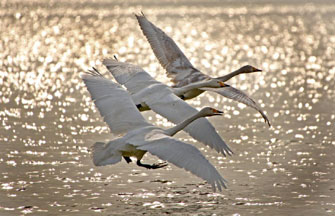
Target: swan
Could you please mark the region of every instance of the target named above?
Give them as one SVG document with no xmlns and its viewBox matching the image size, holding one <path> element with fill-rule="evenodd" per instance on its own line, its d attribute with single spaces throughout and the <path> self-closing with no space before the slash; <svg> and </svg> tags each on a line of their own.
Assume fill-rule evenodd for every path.
<svg viewBox="0 0 335 216">
<path fill-rule="evenodd" d="M 104 120 L 109 126 L 114 134 L 126 133 L 123 137 L 112 140 L 107 143 L 97 142 L 93 145 L 92 152 L 94 165 L 99 166 L 103 166 L 120 162 L 123 156 L 127 163 L 133 162 L 129 157 L 135 157 L 137 160 L 136 165 L 150 169 L 157 169 L 165 166 L 168 164 L 154 164 L 152 165 L 140 163 L 143 156 L 147 152 L 186 170 L 208 182 L 212 187 L 213 191 L 222 191 L 222 188 L 226 188 L 225 180 L 214 167 L 201 153 L 198 149 L 191 145 L 171 137 L 197 119 L 204 117 L 222 115 L 222 112 L 209 107 L 205 107 L 200 111 L 173 127 L 165 130 L 152 125 L 145 121 L 144 117 L 141 115 L 128 92 L 119 85 L 99 75 L 92 75 L 86 74 L 81 76 L 96 106 Z"/>
<path fill-rule="evenodd" d="M 237 70 L 227 75 L 215 78 L 213 78 L 203 73 L 194 67 L 184 54 L 176 44 L 171 37 L 170 37 L 163 31 L 148 20 L 142 12 L 142 15 L 135 15 L 142 31 L 149 43 L 156 57 L 162 66 L 166 71 L 169 78 L 171 78 L 175 88 L 179 88 L 194 83 L 204 80 L 216 79 L 220 81 L 224 82 L 239 74 L 246 73 L 260 72 L 261 70 L 249 65 L 244 66 Z M 226 97 L 244 104 L 258 111 L 270 128 L 271 125 L 269 119 L 255 101 L 241 91 L 228 85 L 223 88 L 214 88 L 193 89 L 181 96 L 182 99 L 187 100 L 195 97 L 206 91 L 214 92 Z"/>
<path fill-rule="evenodd" d="M 126 87 L 139 111 L 151 110 L 166 118 L 175 124 L 179 124 L 184 119 L 193 115 L 199 111 L 194 108 L 174 94 L 172 89 L 168 86 L 159 82 L 153 78 L 145 71 L 141 67 L 127 63 L 118 61 L 111 59 L 105 59 L 103 62 L 108 65 L 109 70 L 117 82 L 125 87 Z M 187 133 L 196 140 L 224 155 L 224 156 L 233 154 L 233 152 L 217 132 L 211 123 L 205 118 L 199 118 L 183 129 Z M 95 68 L 89 72 L 93 75 L 103 77 Z M 211 84 L 219 87 L 219 83 L 215 84 Z"/>
</svg>

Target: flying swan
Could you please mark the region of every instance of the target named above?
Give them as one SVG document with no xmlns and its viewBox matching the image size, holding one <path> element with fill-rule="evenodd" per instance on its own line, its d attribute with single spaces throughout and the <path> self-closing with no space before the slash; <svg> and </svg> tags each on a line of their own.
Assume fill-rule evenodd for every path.
<svg viewBox="0 0 335 216">
<path fill-rule="evenodd" d="M 156 80 L 140 67 L 139 66 L 124 62 L 120 62 L 113 59 L 104 59 L 103 63 L 111 73 L 117 82 L 127 88 L 128 91 L 137 107 L 140 111 L 151 110 L 166 118 L 175 124 L 179 124 L 184 119 L 197 113 L 198 111 L 176 95 L 175 89 L 172 88 Z M 196 140 L 214 149 L 219 153 L 231 155 L 233 152 L 216 131 L 210 122 L 204 117 L 193 122 L 183 130 Z M 184 87 L 178 88 L 179 93 L 180 92 L 186 91 L 201 85 L 214 88 L 218 88 L 224 84 L 222 81 L 214 80 L 200 82 Z"/>
<path fill-rule="evenodd" d="M 239 74 L 246 73 L 259 72 L 261 70 L 249 65 L 247 65 L 227 75 L 221 77 L 213 78 L 203 73 L 194 67 L 177 45 L 166 33 L 152 23 L 143 15 L 135 15 L 142 31 L 149 43 L 156 57 L 159 61 L 162 67 L 166 70 L 168 77 L 170 77 L 175 85 L 172 87 L 177 88 L 201 81 L 216 79 L 224 82 Z M 254 100 L 253 100 L 241 91 L 226 84 L 223 88 L 211 88 L 193 89 L 180 96 L 181 98 L 185 100 L 193 98 L 201 94 L 205 91 L 209 91 L 217 93 L 223 96 L 244 104 L 258 111 L 262 116 L 264 120 L 270 127 L 271 125 L 269 120 L 265 114 Z"/>
<path fill-rule="evenodd" d="M 137 165 L 150 169 L 156 169 L 166 166 L 166 164 L 142 164 L 141 160 L 145 153 L 148 152 L 160 158 L 188 171 L 205 180 L 212 186 L 214 192 L 217 188 L 221 192 L 223 187 L 226 188 L 225 181 L 214 167 L 201 153 L 198 149 L 191 145 L 178 140 L 171 137 L 195 120 L 202 117 L 222 115 L 222 112 L 212 108 L 207 107 L 183 121 L 179 124 L 166 130 L 160 128 L 146 122 L 142 115 L 141 115 L 128 92 L 119 85 L 105 78 L 98 74 L 94 75 L 84 74 L 82 78 L 95 104 L 104 120 L 109 126 L 114 134 L 126 133 L 123 137 L 107 142 L 109 143 L 96 142 L 93 146 L 93 161 L 96 166 L 102 166 L 117 163 L 121 161 L 122 157 L 129 163 L 131 161 L 130 157 L 136 157 L 137 161 Z"/>
</svg>

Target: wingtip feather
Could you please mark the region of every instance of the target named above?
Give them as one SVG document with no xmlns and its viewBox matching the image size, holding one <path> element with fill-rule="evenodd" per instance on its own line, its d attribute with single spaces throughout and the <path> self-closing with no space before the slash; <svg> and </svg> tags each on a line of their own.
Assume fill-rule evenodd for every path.
<svg viewBox="0 0 335 216">
<path fill-rule="evenodd" d="M 105 58 L 107 59 L 103 59 L 102 63 L 104 64 L 102 65 L 108 66 L 113 65 L 117 63 L 118 63 L 118 61 L 114 59 L 110 58 Z"/>
</svg>

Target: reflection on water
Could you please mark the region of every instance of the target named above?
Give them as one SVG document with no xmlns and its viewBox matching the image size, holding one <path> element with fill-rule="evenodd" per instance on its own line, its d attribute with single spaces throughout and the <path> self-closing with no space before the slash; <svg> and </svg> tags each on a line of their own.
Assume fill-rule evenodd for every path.
<svg viewBox="0 0 335 216">
<path fill-rule="evenodd" d="M 90 215 L 96 213 L 116 213 L 183 214 L 187 213 L 248 215 L 253 214 L 270 214 L 281 215 L 298 213 L 306 215 L 318 215 L 331 214 L 335 212 L 334 181 L 334 153 L 335 91 L 333 86 L 335 77 L 335 5 L 330 3 L 306 4 L 300 1 L 271 4 L 263 3 L 228 3 L 212 2 L 192 4 L 186 1 L 179 4 L 163 3 L 164 7 L 146 0 L 141 7 L 135 0 L 129 3 L 99 0 L 94 2 L 36 1 L 5 1 L 1 3 L 0 14 L 0 67 L 0 122 L 0 166 L 0 215 L 38 213 L 55 215 L 70 212 Z M 94 107 L 79 77 L 79 73 L 94 65 L 106 72 L 101 65 L 101 59 L 118 53 L 120 59 L 141 65 L 159 80 L 164 82 L 168 81 L 136 23 L 133 12 L 144 11 L 149 18 L 173 37 L 194 64 L 210 75 L 221 75 L 247 63 L 263 69 L 263 73 L 242 75 L 228 82 L 252 95 L 268 114 L 273 126 L 270 130 L 256 111 L 208 92 L 189 102 L 198 107 L 209 105 L 225 110 L 224 118 L 211 119 L 219 132 L 235 151 L 232 157 L 225 158 L 195 142 L 184 133 L 178 134 L 179 138 L 197 146 L 229 182 L 229 188 L 221 194 L 212 193 L 210 187 L 199 179 L 173 166 L 158 171 L 144 170 L 132 164 L 120 163 L 114 166 L 98 168 L 93 166 L 90 157 L 90 145 L 96 141 L 113 138 Z M 149 112 L 144 115 L 148 120 L 163 127 L 172 125 L 154 113 Z M 158 159 L 147 155 L 145 160 L 154 163 Z"/>
</svg>

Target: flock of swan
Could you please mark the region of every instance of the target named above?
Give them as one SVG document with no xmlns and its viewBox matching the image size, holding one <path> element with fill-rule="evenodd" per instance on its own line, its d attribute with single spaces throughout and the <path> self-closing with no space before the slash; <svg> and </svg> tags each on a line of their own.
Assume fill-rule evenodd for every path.
<svg viewBox="0 0 335 216">
<path fill-rule="evenodd" d="M 198 149 L 191 145 L 174 138 L 175 134 L 183 130 L 196 140 L 224 155 L 231 155 L 233 152 L 223 139 L 219 135 L 214 127 L 205 117 L 220 116 L 223 112 L 207 106 L 199 111 L 184 101 L 202 94 L 206 91 L 214 92 L 226 97 L 242 103 L 258 111 L 270 127 L 270 121 L 254 100 L 241 91 L 224 82 L 239 74 L 262 71 L 249 65 L 243 67 L 225 76 L 212 78 L 204 74 L 194 67 L 172 39 L 152 23 L 143 15 L 135 15 L 142 31 L 149 43 L 155 55 L 175 85 L 171 87 L 156 80 L 140 67 L 124 62 L 120 62 L 116 59 L 104 59 L 103 63 L 117 82 L 105 78 L 98 70 L 94 68 L 81 76 L 97 108 L 113 134 L 123 136 L 107 143 L 97 142 L 93 145 L 93 163 L 97 166 L 103 166 L 118 163 L 124 158 L 127 163 L 132 162 L 132 158 L 136 158 L 136 165 L 150 169 L 157 169 L 167 166 L 167 163 L 149 164 L 143 164 L 141 160 L 146 152 L 186 170 L 207 181 L 212 187 L 213 191 L 226 189 L 226 181 L 215 168 L 202 154 Z M 177 126 L 167 129 L 163 129 L 148 123 L 139 112 L 151 110 L 166 118 Z"/>
</svg>

